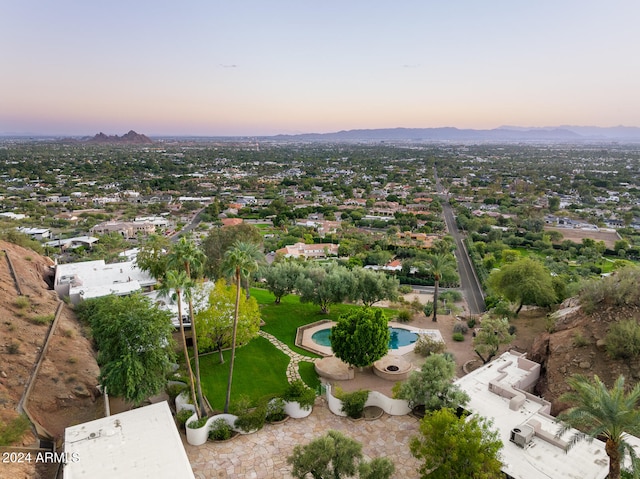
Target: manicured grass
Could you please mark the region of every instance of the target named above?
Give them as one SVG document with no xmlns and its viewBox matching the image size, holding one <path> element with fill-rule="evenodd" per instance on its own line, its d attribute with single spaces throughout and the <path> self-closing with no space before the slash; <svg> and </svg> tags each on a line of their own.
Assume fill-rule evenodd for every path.
<svg viewBox="0 0 640 479">
<path fill-rule="evenodd" d="M 319 388 L 320 384 L 319 377 L 315 370 L 313 363 L 305 361 L 298 364 L 299 368 L 299 372 L 302 379 L 310 388 L 315 389 Z"/>
<path fill-rule="evenodd" d="M 281 352 L 266 339 L 258 337 L 245 346 L 237 349 L 231 394 L 232 402 L 242 395 L 246 395 L 254 402 L 264 396 L 282 394 L 287 387 L 286 370 L 289 360 L 288 356 Z M 319 357 L 294 345 L 297 327 L 324 319 L 335 321 L 342 314 L 354 308 L 361 307 L 356 305 L 338 304 L 332 306 L 330 314 L 322 314 L 317 305 L 300 303 L 299 297 L 292 295 L 285 296 L 279 305 L 274 303 L 274 296 L 267 290 L 252 288 L 251 295 L 258 301 L 262 318 L 265 323 L 262 329 L 284 342 L 294 351 L 310 357 Z M 220 364 L 218 352 L 199 357 L 203 392 L 214 409 L 222 410 L 224 406 L 228 377 L 230 351 L 224 351 L 225 364 Z M 316 389 L 321 385 L 312 362 L 300 362 L 299 369 L 302 379 L 309 387 Z M 397 315 L 397 310 L 384 309 L 386 315 L 390 320 Z"/>
<path fill-rule="evenodd" d="M 290 359 L 264 338 L 258 337 L 246 345 L 236 350 L 231 397 L 232 402 L 242 395 L 246 395 L 254 402 L 265 395 L 281 395 L 287 387 L 286 369 Z M 221 411 L 224 407 L 228 378 L 230 351 L 224 351 L 225 364 L 220 364 L 218 352 L 200 357 L 201 378 L 203 391 L 214 409 Z"/>
<path fill-rule="evenodd" d="M 280 304 L 274 304 L 274 297 L 269 291 L 255 288 L 251 290 L 251 295 L 259 302 L 262 320 L 266 323 L 261 329 L 282 341 L 294 351 L 310 357 L 319 357 L 294 345 L 298 327 L 321 320 L 329 320 L 336 321 L 343 313 L 362 306 L 346 304 L 335 304 L 331 306 L 329 314 L 321 314 L 319 306 L 309 303 L 301 303 L 298 296 L 290 295 L 283 297 Z M 383 309 L 387 318 L 391 319 L 397 315 L 397 310 Z"/>
</svg>

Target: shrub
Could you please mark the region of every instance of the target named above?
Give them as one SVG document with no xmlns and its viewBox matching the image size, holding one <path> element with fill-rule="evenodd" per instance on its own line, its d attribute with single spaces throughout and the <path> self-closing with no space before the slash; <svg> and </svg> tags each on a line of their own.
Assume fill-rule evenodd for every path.
<svg viewBox="0 0 640 479">
<path fill-rule="evenodd" d="M 428 301 L 424 306 L 423 311 L 425 315 L 425 316 L 430 317 L 433 313 L 433 307 L 434 309 L 433 302 Z"/>
<path fill-rule="evenodd" d="M 194 413 L 194 412 L 188 409 L 183 409 L 176 414 L 176 419 L 180 428 L 184 428 L 186 422 Z"/>
<path fill-rule="evenodd" d="M 267 403 L 266 410 L 266 422 L 275 422 L 284 420 L 286 418 L 286 414 L 284 409 L 285 405 L 284 399 L 280 398 L 273 398 Z"/>
<path fill-rule="evenodd" d="M 414 345 L 414 352 L 422 356 L 426 357 L 433 353 L 434 354 L 442 353 L 447 348 L 444 342 L 432 339 L 429 335 L 421 334 L 418 338 Z"/>
<path fill-rule="evenodd" d="M 38 315 L 30 318 L 31 323 L 42 325 L 49 324 L 54 321 L 55 315 L 56 314 L 50 313 L 52 314 L 42 315 Z"/>
<path fill-rule="evenodd" d="M 453 333 L 452 338 L 452 339 L 457 342 L 461 342 L 464 341 L 464 336 L 461 332 L 459 332 Z"/>
<path fill-rule="evenodd" d="M 458 322 L 454 325 L 453 329 L 453 333 L 457 333 L 466 334 L 468 331 L 468 327 L 465 323 L 459 322 Z"/>
<path fill-rule="evenodd" d="M 620 359 L 627 359 L 637 357 L 640 353 L 640 326 L 635 319 L 619 320 L 612 325 L 606 337 L 606 347 L 607 351 L 613 358 Z"/>
<path fill-rule="evenodd" d="M 188 386 L 183 384 L 172 384 L 167 386 L 166 391 L 169 397 L 169 403 L 173 405 L 177 396 L 181 394 L 184 391 L 188 390 Z"/>
<path fill-rule="evenodd" d="M 581 332 L 575 332 L 573 336 L 573 346 L 576 347 L 583 347 L 589 345 L 589 340 L 584 336 L 583 336 Z"/>
<path fill-rule="evenodd" d="M 309 410 L 315 402 L 316 395 L 314 391 L 306 386 L 301 380 L 295 380 L 289 384 L 289 385 L 283 396 L 283 400 L 290 402 L 298 402 L 302 409 Z"/>
<path fill-rule="evenodd" d="M 453 290 L 450 290 L 440 293 L 439 298 L 440 300 L 449 302 L 453 303 L 462 300 L 462 295 L 459 291 Z"/>
<path fill-rule="evenodd" d="M 368 390 L 360 390 L 348 393 L 336 387 L 335 396 L 342 401 L 342 412 L 346 413 L 348 417 L 355 419 L 361 418 L 363 414 L 365 404 L 368 398 L 369 392 Z"/>
<path fill-rule="evenodd" d="M 198 419 L 187 424 L 187 427 L 193 429 L 197 429 L 205 426 L 206 423 L 208 419 L 208 417 L 203 417 L 199 419 Z M 190 413 L 193 414 L 193 412 Z"/>
<path fill-rule="evenodd" d="M 25 309 L 30 306 L 30 301 L 28 297 L 26 296 L 19 296 L 15 299 L 14 304 L 15 306 L 20 309 Z"/>
<path fill-rule="evenodd" d="M 227 440 L 231 438 L 233 433 L 233 429 L 224 419 L 220 418 L 213 421 L 211 428 L 209 432 L 209 439 L 214 440 L 220 441 Z"/>
<path fill-rule="evenodd" d="M 234 424 L 235 427 L 245 432 L 249 432 L 261 429 L 264 425 L 266 418 L 266 405 L 263 403 L 252 409 L 246 411 L 238 416 Z"/>
<path fill-rule="evenodd" d="M 20 344 L 17 342 L 11 342 L 6 346 L 8 354 L 18 354 L 20 351 Z"/>
<path fill-rule="evenodd" d="M 409 310 L 403 309 L 398 312 L 397 319 L 396 317 L 397 321 L 401 323 L 405 323 L 411 321 L 412 317 L 412 313 Z"/>
<path fill-rule="evenodd" d="M 20 415 L 5 423 L 0 423 L 0 446 L 8 446 L 19 440 L 29 428 L 30 424 L 29 419 L 24 415 Z"/>
<path fill-rule="evenodd" d="M 475 327 L 476 323 L 476 319 L 474 318 L 469 318 L 471 319 L 467 320 L 467 324 L 468 328 L 473 329 Z"/>
<path fill-rule="evenodd" d="M 401 285 L 398 289 L 399 293 L 404 294 L 408 294 L 412 293 L 413 289 L 411 286 L 407 285 Z"/>
</svg>

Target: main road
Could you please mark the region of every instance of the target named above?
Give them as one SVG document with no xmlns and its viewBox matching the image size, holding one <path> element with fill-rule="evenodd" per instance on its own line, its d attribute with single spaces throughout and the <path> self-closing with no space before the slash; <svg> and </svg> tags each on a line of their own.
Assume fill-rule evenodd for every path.
<svg viewBox="0 0 640 479">
<path fill-rule="evenodd" d="M 463 296 L 466 300 L 471 315 L 477 315 L 482 314 L 485 310 L 484 296 L 481 285 L 473 267 L 463 240 L 464 238 L 458 229 L 453 212 L 453 210 L 448 200 L 448 194 L 442 186 L 438 177 L 437 172 L 434 166 L 434 176 L 436 183 L 436 189 L 438 194 L 442 200 L 443 214 L 446 226 L 449 233 L 455 241 L 456 247 L 455 253 Z"/>
</svg>

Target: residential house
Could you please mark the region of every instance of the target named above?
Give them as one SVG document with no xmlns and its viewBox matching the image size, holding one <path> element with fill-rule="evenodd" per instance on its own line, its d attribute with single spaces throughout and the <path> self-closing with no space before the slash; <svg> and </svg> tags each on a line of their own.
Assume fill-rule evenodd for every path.
<svg viewBox="0 0 640 479">
<path fill-rule="evenodd" d="M 289 245 L 276 251 L 277 254 L 281 254 L 287 257 L 311 259 L 326 258 L 330 256 L 337 256 L 338 254 L 339 245 L 337 244 L 324 243 L 316 244 L 307 244 L 299 242 L 293 245 Z"/>
</svg>

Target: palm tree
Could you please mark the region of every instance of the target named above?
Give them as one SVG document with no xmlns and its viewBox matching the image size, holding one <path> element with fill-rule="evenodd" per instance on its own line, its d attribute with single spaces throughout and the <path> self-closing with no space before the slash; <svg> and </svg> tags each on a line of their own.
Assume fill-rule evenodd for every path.
<svg viewBox="0 0 640 479">
<path fill-rule="evenodd" d="M 178 242 L 174 244 L 168 255 L 167 262 L 167 267 L 173 269 L 184 269 L 188 279 L 192 279 L 202 270 L 206 257 L 202 251 L 197 247 L 190 237 L 182 236 Z M 198 407 L 201 415 L 205 415 L 200 373 L 199 358 L 194 310 L 191 292 L 191 288 L 188 288 L 183 291 L 188 300 L 189 312 L 192 331 L 192 338 L 194 355 L 195 371 Z"/>
<path fill-rule="evenodd" d="M 247 276 L 258 269 L 263 257 L 262 253 L 256 244 L 249 242 L 236 241 L 231 248 L 225 252 L 224 259 L 224 270 L 235 278 L 236 291 L 235 308 L 232 337 L 232 342 L 227 391 L 224 412 L 227 413 L 229 408 L 235 355 L 240 296 L 242 276 Z"/>
<path fill-rule="evenodd" d="M 184 327 L 182 311 L 182 296 L 183 292 L 188 291 L 192 288 L 194 284 L 188 277 L 185 271 L 167 270 L 159 291 L 161 295 L 166 296 L 171 295 L 171 290 L 175 291 L 175 293 L 178 309 L 178 316 L 179 326 L 187 369 L 189 377 L 189 383 L 191 391 L 191 397 L 195 400 L 196 396 L 193 373 L 188 352 Z M 198 415 L 200 418 L 200 410 L 196 407 Z"/>
<path fill-rule="evenodd" d="M 610 391 L 597 375 L 591 380 L 583 375 L 576 375 L 568 379 L 568 383 L 573 390 L 561 396 L 560 400 L 574 404 L 573 407 L 559 415 L 558 419 L 563 422 L 557 436 L 563 434 L 572 427 L 585 429 L 575 433 L 570 439 L 569 445 L 572 446 L 582 440 L 590 441 L 596 438 L 602 438 L 605 442 L 605 450 L 610 459 L 608 479 L 619 479 L 621 474 L 621 463 L 627 453 L 635 464 L 636 455 L 632 446 L 624 439 L 626 434 L 640 436 L 640 411 L 638 407 L 640 399 L 640 382 L 629 393 L 625 393 L 625 378 L 621 374 Z"/>
<path fill-rule="evenodd" d="M 427 261 L 428 265 L 427 264 L 428 270 L 434 275 L 434 288 L 433 311 L 432 321 L 437 322 L 438 296 L 439 283 L 443 275 L 452 271 L 455 266 L 454 258 L 449 254 L 436 253 L 428 257 Z"/>
</svg>

